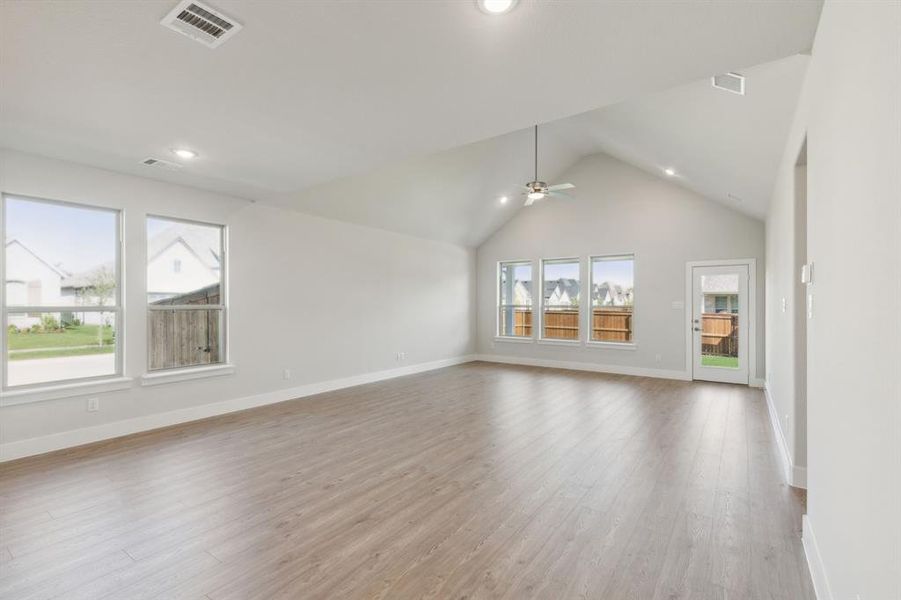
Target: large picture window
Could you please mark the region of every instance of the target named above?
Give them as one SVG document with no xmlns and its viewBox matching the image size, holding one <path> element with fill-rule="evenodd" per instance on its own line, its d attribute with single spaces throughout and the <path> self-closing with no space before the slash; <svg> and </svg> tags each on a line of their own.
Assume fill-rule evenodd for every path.
<svg viewBox="0 0 901 600">
<path fill-rule="evenodd" d="M 499 278 L 498 335 L 502 337 L 516 337 L 527 338 L 532 337 L 532 267 L 530 262 L 502 262 L 499 266 Z"/>
<path fill-rule="evenodd" d="M 120 216 L 117 210 L 6 195 L 2 199 L 4 238 L 1 269 L 4 286 L 2 304 L 3 338 L 3 389 L 121 375 L 121 353 Z"/>
<path fill-rule="evenodd" d="M 221 363 L 225 361 L 225 271 L 225 232 L 223 226 L 158 217 L 147 217 L 148 369 L 152 371 Z"/>
<path fill-rule="evenodd" d="M 629 255 L 591 257 L 590 263 L 592 304 L 590 341 L 599 342 L 628 343 L 633 342 L 634 292 L 634 255 Z"/>
<path fill-rule="evenodd" d="M 543 286 L 542 309 L 542 339 L 555 340 L 579 340 L 580 267 L 578 259 L 542 260 L 542 278 Z"/>
</svg>

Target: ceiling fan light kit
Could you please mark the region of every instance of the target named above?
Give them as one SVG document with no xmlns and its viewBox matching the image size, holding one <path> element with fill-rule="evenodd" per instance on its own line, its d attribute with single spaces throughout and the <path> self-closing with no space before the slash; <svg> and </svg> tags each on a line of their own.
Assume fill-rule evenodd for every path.
<svg viewBox="0 0 901 600">
<path fill-rule="evenodd" d="M 538 125 L 534 125 L 534 180 L 525 184 L 523 194 L 526 198 L 525 206 L 530 206 L 535 202 L 550 197 L 558 197 L 569 198 L 569 196 L 560 192 L 564 190 L 572 189 L 576 186 L 570 183 L 557 184 L 549 186 L 547 183 L 538 179 Z"/>
</svg>

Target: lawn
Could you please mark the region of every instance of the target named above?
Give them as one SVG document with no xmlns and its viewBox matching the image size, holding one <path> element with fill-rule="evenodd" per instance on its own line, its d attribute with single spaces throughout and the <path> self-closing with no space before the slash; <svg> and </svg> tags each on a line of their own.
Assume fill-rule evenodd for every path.
<svg viewBox="0 0 901 600">
<path fill-rule="evenodd" d="M 18 360 L 106 353 L 112 353 L 114 349 L 114 339 L 112 327 L 106 326 L 102 327 L 103 346 L 98 344 L 101 325 L 79 325 L 59 332 L 45 333 L 18 333 L 8 334 L 8 345 L 11 360 Z"/>
<path fill-rule="evenodd" d="M 706 355 L 702 355 L 702 360 L 701 362 L 703 366 L 738 368 L 739 365 L 737 357 L 722 356 Z"/>
</svg>

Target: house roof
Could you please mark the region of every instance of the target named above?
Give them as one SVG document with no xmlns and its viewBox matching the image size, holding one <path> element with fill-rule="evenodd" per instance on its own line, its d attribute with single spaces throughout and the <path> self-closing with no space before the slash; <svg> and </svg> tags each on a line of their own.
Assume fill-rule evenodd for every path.
<svg viewBox="0 0 901 600">
<path fill-rule="evenodd" d="M 36 253 L 16 238 L 13 238 L 7 242 L 6 246 L 7 248 L 14 244 L 20 247 L 31 255 L 37 260 L 62 277 L 65 277 L 71 274 L 53 265 L 42 258 Z"/>
<path fill-rule="evenodd" d="M 218 270 L 220 266 L 220 260 L 217 235 L 215 241 L 212 236 L 207 237 L 190 231 L 181 230 L 176 227 L 171 227 L 160 232 L 149 240 L 149 261 L 153 261 L 169 248 L 177 244 L 183 244 L 206 267 L 211 270 Z M 104 269 L 111 270 L 115 268 L 115 262 L 109 261 L 89 269 L 65 277 L 62 282 L 62 288 L 82 288 L 88 286 L 95 275 Z"/>
<path fill-rule="evenodd" d="M 627 304 L 631 299 L 631 290 L 620 285 L 607 281 L 594 284 L 594 296 L 603 296 L 605 297 L 609 294 L 614 304 L 618 305 Z M 554 280 L 549 280 L 544 282 L 544 297 L 550 297 L 559 288 L 561 296 L 564 292 L 571 298 L 577 296 L 581 290 L 580 282 L 574 279 L 568 278 L 562 278 Z M 517 280 L 516 283 L 520 285 L 531 294 L 532 288 L 532 281 L 523 281 Z"/>
<path fill-rule="evenodd" d="M 218 269 L 220 265 L 220 253 L 218 232 L 214 235 L 204 236 L 191 229 L 184 229 L 176 227 L 170 227 L 156 234 L 149 242 L 148 260 L 152 261 L 170 247 L 181 242 L 186 248 L 197 256 L 204 266 L 210 269 Z"/>
</svg>

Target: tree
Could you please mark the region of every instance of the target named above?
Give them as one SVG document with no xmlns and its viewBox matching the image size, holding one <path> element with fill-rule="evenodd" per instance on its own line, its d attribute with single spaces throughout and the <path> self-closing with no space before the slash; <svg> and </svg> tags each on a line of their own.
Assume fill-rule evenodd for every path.
<svg viewBox="0 0 901 600">
<path fill-rule="evenodd" d="M 79 289 L 78 294 L 82 305 L 106 306 L 108 301 L 113 299 L 116 286 L 116 278 L 111 268 L 104 266 L 97 269 L 87 276 L 87 285 Z M 107 323 L 103 323 L 98 329 L 98 345 L 103 347 L 103 331 Z"/>
</svg>

